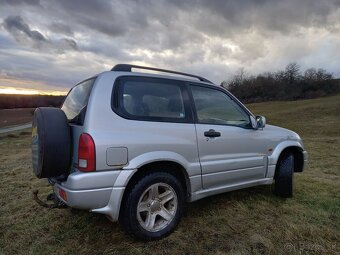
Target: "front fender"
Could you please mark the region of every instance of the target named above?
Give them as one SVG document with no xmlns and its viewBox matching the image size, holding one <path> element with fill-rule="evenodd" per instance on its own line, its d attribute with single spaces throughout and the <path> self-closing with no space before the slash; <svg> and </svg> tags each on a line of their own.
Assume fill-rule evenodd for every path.
<svg viewBox="0 0 340 255">
<path fill-rule="evenodd" d="M 304 149 L 302 143 L 298 142 L 300 141 L 295 141 L 289 140 L 288 141 L 284 141 L 277 145 L 273 151 L 272 154 L 268 156 L 268 165 L 276 165 L 280 155 L 281 155 L 282 151 L 289 147 L 297 147 L 301 149 L 303 151 Z"/>
</svg>

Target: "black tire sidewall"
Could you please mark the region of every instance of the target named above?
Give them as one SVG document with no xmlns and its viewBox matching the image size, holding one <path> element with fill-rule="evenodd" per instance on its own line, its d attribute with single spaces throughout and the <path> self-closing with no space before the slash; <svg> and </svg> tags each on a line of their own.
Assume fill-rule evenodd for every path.
<svg viewBox="0 0 340 255">
<path fill-rule="evenodd" d="M 71 134 L 69 125 L 65 113 L 60 108 L 44 107 L 40 107 L 35 110 L 32 128 L 32 161 L 38 157 L 37 164 L 33 164 L 33 171 L 38 178 L 45 178 L 56 177 L 68 173 L 71 160 Z M 37 150 L 33 150 L 34 146 L 38 146 Z M 38 138 L 38 142 L 34 140 Z"/>
<path fill-rule="evenodd" d="M 279 196 L 287 198 L 292 197 L 293 193 L 293 182 L 294 162 L 294 158 L 292 153 L 285 153 L 280 156 L 279 163 L 278 167 L 275 174 L 275 194 Z"/>
<path fill-rule="evenodd" d="M 44 143 L 43 139 L 44 139 L 42 131 L 44 129 L 42 121 L 41 112 L 38 107 L 34 113 L 32 124 L 32 157 L 33 171 L 35 175 L 39 178 L 41 178 L 42 172 L 43 158 L 43 154 L 44 148 L 43 150 Z M 33 158 L 36 157 L 36 159 Z"/>
<path fill-rule="evenodd" d="M 179 180 L 172 175 L 168 173 L 162 172 L 156 172 L 145 176 L 139 180 L 128 195 L 127 202 L 125 206 L 124 215 L 121 215 L 122 220 L 121 221 L 128 231 L 128 232 L 132 234 L 139 239 L 148 241 L 152 240 L 156 240 L 164 237 L 170 234 L 175 228 L 178 224 L 182 215 L 183 211 L 184 203 L 184 196 L 183 189 Z M 140 198 L 143 192 L 152 185 L 158 183 L 165 183 L 169 185 L 173 188 L 176 193 L 178 202 L 177 210 L 175 216 L 168 226 L 161 230 L 156 232 L 151 232 L 144 229 L 139 223 L 137 217 L 137 206 Z"/>
</svg>

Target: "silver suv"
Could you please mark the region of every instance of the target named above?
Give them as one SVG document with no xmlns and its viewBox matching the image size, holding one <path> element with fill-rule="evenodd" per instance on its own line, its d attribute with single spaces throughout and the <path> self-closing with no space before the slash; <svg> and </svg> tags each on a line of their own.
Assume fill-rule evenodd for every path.
<svg viewBox="0 0 340 255">
<path fill-rule="evenodd" d="M 255 116 L 228 91 L 199 76 L 167 70 L 132 65 L 118 64 L 110 71 L 104 72 L 79 83 L 70 90 L 61 108 L 37 108 L 34 115 L 32 138 L 32 154 L 33 170 L 38 178 L 47 178 L 53 186 L 54 193 L 48 197 L 59 204 L 103 214 L 113 221 L 119 220 L 127 231 L 140 239 L 147 240 L 159 239 L 171 233 L 179 222 L 185 203 L 220 193 L 254 186 L 272 184 L 275 180 L 275 194 L 284 197 L 292 196 L 293 172 L 302 172 L 307 161 L 307 153 L 298 134 L 286 129 L 266 124 L 263 116 Z M 147 73 L 132 72 L 132 68 L 175 74 L 170 76 Z"/>
</svg>

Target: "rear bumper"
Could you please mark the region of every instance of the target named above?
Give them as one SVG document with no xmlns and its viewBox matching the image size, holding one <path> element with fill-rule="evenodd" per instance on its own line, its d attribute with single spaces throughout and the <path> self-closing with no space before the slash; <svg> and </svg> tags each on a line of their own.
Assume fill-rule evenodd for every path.
<svg viewBox="0 0 340 255">
<path fill-rule="evenodd" d="M 54 184 L 54 192 L 58 197 L 60 199 L 64 202 L 69 206 L 74 208 L 83 209 L 88 209 L 88 210 L 101 207 L 106 206 L 109 200 L 112 191 L 112 187 L 110 188 L 93 189 L 81 190 L 75 190 L 69 189 L 60 184 Z M 60 190 L 64 190 L 66 198 L 61 196 Z"/>
<path fill-rule="evenodd" d="M 121 201 L 124 193 L 125 188 L 130 178 L 136 170 L 113 170 L 109 171 L 101 171 L 88 173 L 78 172 L 70 174 L 65 182 L 55 183 L 53 187 L 54 191 L 58 198 L 68 205 L 70 207 L 89 210 L 93 212 L 102 213 L 108 215 L 110 219 L 114 221 L 118 219 Z"/>
</svg>

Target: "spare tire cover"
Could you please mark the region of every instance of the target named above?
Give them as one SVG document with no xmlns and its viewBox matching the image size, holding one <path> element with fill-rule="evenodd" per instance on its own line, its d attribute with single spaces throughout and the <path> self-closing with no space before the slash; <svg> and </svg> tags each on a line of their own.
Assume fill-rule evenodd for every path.
<svg viewBox="0 0 340 255">
<path fill-rule="evenodd" d="M 59 176 L 63 174 L 67 174 L 69 170 L 71 159 L 71 141 L 70 128 L 65 113 L 60 108 L 44 107 L 40 107 L 35 110 L 33 118 L 32 129 L 32 157 L 33 171 L 38 178 L 46 178 Z"/>
</svg>

